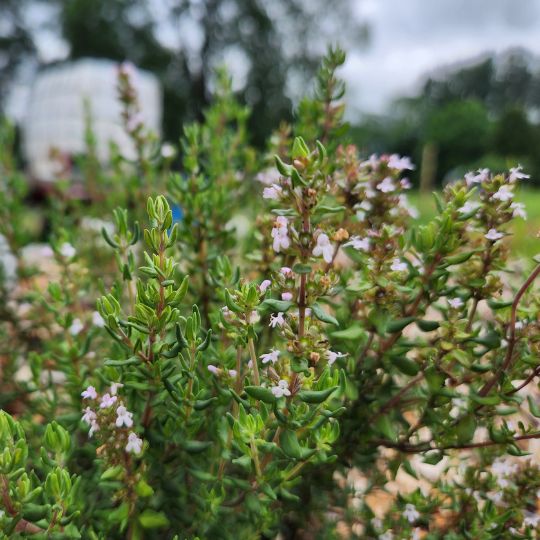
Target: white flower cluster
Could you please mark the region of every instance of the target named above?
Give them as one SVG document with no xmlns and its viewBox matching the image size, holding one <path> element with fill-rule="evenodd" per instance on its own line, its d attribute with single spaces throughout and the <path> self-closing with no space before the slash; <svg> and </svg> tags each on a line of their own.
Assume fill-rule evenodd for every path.
<svg viewBox="0 0 540 540">
<path fill-rule="evenodd" d="M 494 461 L 491 467 L 491 471 L 495 477 L 498 486 L 502 489 L 506 488 L 510 485 L 510 481 L 508 477 L 515 474 L 518 471 L 519 467 L 517 463 L 511 461 L 508 458 L 504 459 L 501 458 L 495 461 Z"/>
<path fill-rule="evenodd" d="M 112 383 L 109 390 L 100 397 L 94 386 L 89 386 L 80 394 L 84 400 L 95 401 L 97 406 L 93 409 L 88 405 L 83 411 L 82 420 L 90 426 L 89 434 L 90 438 L 96 432 L 106 425 L 108 429 L 121 428 L 133 428 L 133 415 L 118 398 L 118 390 L 124 386 L 120 383 Z M 143 440 L 139 438 L 135 432 L 130 431 L 127 438 L 126 451 L 139 455 L 142 451 Z"/>
<path fill-rule="evenodd" d="M 491 195 L 490 199 L 504 203 L 511 201 L 515 195 L 514 187 L 517 181 L 530 178 L 530 175 L 523 173 L 521 164 L 515 168 L 511 168 L 506 178 L 506 183 L 499 186 L 496 192 Z M 465 181 L 468 187 L 479 185 L 491 179 L 491 173 L 489 169 L 485 168 L 474 172 L 469 172 L 465 174 Z M 517 218 L 527 219 L 527 215 L 524 203 L 515 202 L 511 202 L 508 207 L 512 212 L 512 217 Z M 480 203 L 473 201 L 466 201 L 458 210 L 459 213 L 465 215 L 469 214 L 473 215 L 480 207 Z M 494 228 L 490 228 L 484 237 L 494 243 L 503 238 L 506 235 Z"/>
</svg>

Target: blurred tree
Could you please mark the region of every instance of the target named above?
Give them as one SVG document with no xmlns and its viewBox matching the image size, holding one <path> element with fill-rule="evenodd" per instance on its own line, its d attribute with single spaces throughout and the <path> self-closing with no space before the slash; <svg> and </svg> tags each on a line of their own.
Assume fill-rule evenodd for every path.
<svg viewBox="0 0 540 540">
<path fill-rule="evenodd" d="M 511 49 L 500 54 L 480 60 L 473 64 L 448 70 L 441 76 L 428 78 L 421 93 L 420 98 L 434 105 L 439 105 L 451 101 L 463 99 L 474 99 L 482 102 L 490 112 L 498 115 L 503 113 L 509 107 L 520 107 L 524 109 L 531 109 L 540 107 L 540 71 L 533 66 L 537 63 L 532 53 L 523 49 Z"/>
<path fill-rule="evenodd" d="M 271 130 L 283 119 L 291 116 L 290 79 L 305 80 L 311 76 L 324 49 L 326 38 L 337 35 L 344 44 L 364 42 L 367 36 L 366 28 L 350 16 L 349 0 L 334 2 L 330 10 L 326 0 L 274 0 L 267 2 L 260 0 L 171 0 L 167 3 L 142 0 L 55 0 L 61 7 L 61 26 L 63 35 L 71 47 L 71 58 L 90 56 L 130 61 L 157 74 L 164 86 L 164 130 L 166 138 L 177 139 L 183 120 L 197 118 L 208 101 L 213 83 L 213 71 L 218 64 L 225 61 L 236 63 L 246 73 L 237 90 L 253 109 L 251 129 L 257 144 L 262 144 Z"/>
<path fill-rule="evenodd" d="M 487 110 L 480 101 L 472 100 L 454 101 L 429 111 L 424 126 L 423 141 L 434 144 L 437 149 L 438 173 L 442 178 L 447 172 L 461 164 L 470 162 L 487 151 L 490 143 L 490 133 L 491 127 Z"/>
<path fill-rule="evenodd" d="M 25 0 L 0 0 L 0 115 L 5 107 L 5 100 L 9 86 L 13 81 L 18 68 L 27 58 L 35 54 L 35 48 L 30 30 L 24 22 L 24 9 L 28 2 Z"/>
<path fill-rule="evenodd" d="M 536 128 L 529 121 L 523 109 L 517 108 L 508 108 L 498 120 L 495 125 L 493 141 L 493 150 L 497 153 L 503 156 L 523 157 L 532 154 L 538 147 L 536 133 Z"/>
</svg>

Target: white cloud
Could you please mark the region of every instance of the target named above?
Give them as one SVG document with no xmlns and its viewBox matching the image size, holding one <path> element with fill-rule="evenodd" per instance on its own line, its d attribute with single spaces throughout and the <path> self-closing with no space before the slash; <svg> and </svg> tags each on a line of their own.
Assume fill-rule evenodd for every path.
<svg viewBox="0 0 540 540">
<path fill-rule="evenodd" d="M 361 20 L 366 20 L 370 22 L 372 39 L 369 46 L 361 50 L 350 51 L 347 63 L 343 71 L 349 90 L 349 103 L 352 117 L 359 112 L 382 112 L 394 97 L 414 92 L 424 74 L 442 65 L 462 61 L 489 51 L 499 52 L 511 47 L 522 46 L 540 54 L 540 41 L 538 37 L 540 30 L 540 2 L 512 0 L 361 0 L 355 4 L 355 15 Z"/>
</svg>

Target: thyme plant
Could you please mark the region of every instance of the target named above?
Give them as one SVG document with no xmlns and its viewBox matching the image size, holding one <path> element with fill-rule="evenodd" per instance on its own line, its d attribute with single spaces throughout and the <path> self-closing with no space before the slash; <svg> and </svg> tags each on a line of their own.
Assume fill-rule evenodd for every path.
<svg viewBox="0 0 540 540">
<path fill-rule="evenodd" d="M 88 208 L 74 204 L 64 216 L 57 203 L 42 211 L 55 213 L 49 246 L 40 248 L 44 271 L 25 259 L 24 184 L 5 146 L 0 154 L 2 204 L 0 230 L 17 260 L 17 281 L 3 281 L 0 369 L 0 538 L 142 538 L 213 539 L 296 538 L 438 539 L 537 538 L 540 473 L 534 457 L 538 428 L 539 325 L 538 262 L 518 260 L 508 249 L 513 220 L 526 218 L 524 207 L 512 199 L 527 176 L 518 165 L 501 174 L 482 169 L 455 180 L 434 196 L 436 217 L 421 224 L 407 199 L 411 159 L 393 154 L 365 156 L 348 141 L 343 102 L 344 87 L 336 74 L 346 56 L 334 48 L 323 61 L 314 94 L 301 102 L 295 125 L 282 125 L 261 155 L 249 146 L 248 110 L 236 102 L 226 75 L 220 74 L 216 99 L 200 123 L 186 126 L 178 149 L 161 143 L 145 129 L 126 65 L 118 73 L 125 128 L 136 148 L 135 160 L 115 152 L 110 167 L 100 166 L 91 150 L 84 171 L 91 175 L 92 193 L 107 192 Z M 94 142 L 89 121 L 86 135 L 90 151 Z"/>
</svg>

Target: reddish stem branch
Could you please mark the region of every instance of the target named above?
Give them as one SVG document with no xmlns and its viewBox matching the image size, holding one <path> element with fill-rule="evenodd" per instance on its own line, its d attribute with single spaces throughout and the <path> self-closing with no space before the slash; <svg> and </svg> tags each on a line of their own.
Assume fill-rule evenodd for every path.
<svg viewBox="0 0 540 540">
<path fill-rule="evenodd" d="M 374 440 L 375 444 L 398 450 L 405 453 L 418 453 L 436 450 L 441 451 L 453 449 L 467 449 L 482 448 L 526 440 L 535 439 L 540 438 L 540 432 L 527 434 L 518 436 L 506 441 L 500 442 L 490 441 L 485 441 L 461 444 L 453 444 L 442 446 L 432 446 L 432 440 L 417 444 L 413 444 L 396 442 L 384 439 L 378 439 Z"/>
<path fill-rule="evenodd" d="M 517 315 L 517 308 L 524 294 L 540 273 L 540 264 L 533 271 L 518 291 L 512 304 L 510 326 L 510 333 L 506 355 L 503 363 L 490 380 L 482 388 L 479 393 L 480 396 L 486 396 L 495 385 L 503 374 L 510 366 L 513 356 L 513 352 L 516 342 L 516 329 L 515 327 Z"/>
</svg>

